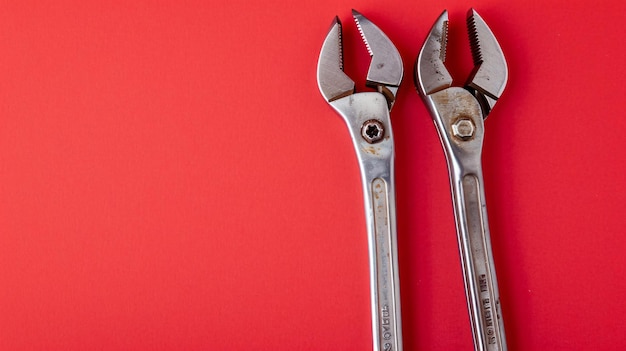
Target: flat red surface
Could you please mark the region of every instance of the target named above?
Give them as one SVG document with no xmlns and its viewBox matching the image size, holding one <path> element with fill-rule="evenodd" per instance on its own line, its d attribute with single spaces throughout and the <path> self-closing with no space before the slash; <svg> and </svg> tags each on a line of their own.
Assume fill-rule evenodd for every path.
<svg viewBox="0 0 626 351">
<path fill-rule="evenodd" d="M 346 127 L 319 94 L 315 75 L 318 53 L 332 18 L 338 14 L 344 24 L 346 70 L 362 89 L 369 58 L 349 14 L 354 6 L 387 33 L 404 56 L 405 76 L 392 117 L 396 145 L 398 232 L 405 350 L 473 350 L 460 268 L 444 154 L 430 118 L 412 83 L 412 64 L 429 29 L 444 7 L 450 11 L 449 69 L 461 83 L 472 68 L 464 21 L 469 4 L 464 1 L 242 1 L 5 2 L 0 8 L 0 350 L 371 350 L 371 341 L 366 239 L 359 171 Z M 624 350 L 626 346 L 626 246 L 624 205 L 626 201 L 626 151 L 624 1 L 476 1 L 472 3 L 498 37 L 509 64 L 510 80 L 503 96 L 487 121 L 483 163 L 491 231 L 509 350 Z"/>
</svg>

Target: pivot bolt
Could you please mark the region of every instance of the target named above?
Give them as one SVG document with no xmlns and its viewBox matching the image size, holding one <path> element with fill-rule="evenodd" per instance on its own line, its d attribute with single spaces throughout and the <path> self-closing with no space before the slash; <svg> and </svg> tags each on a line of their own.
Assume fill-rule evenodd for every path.
<svg viewBox="0 0 626 351">
<path fill-rule="evenodd" d="M 452 124 L 452 131 L 454 136 L 463 140 L 467 140 L 473 137 L 475 131 L 475 127 L 473 121 L 467 118 L 461 118 Z"/>
<path fill-rule="evenodd" d="M 369 120 L 364 122 L 362 126 L 361 133 L 364 140 L 371 144 L 376 143 L 382 140 L 384 136 L 384 126 L 380 121 L 376 120 Z"/>
</svg>

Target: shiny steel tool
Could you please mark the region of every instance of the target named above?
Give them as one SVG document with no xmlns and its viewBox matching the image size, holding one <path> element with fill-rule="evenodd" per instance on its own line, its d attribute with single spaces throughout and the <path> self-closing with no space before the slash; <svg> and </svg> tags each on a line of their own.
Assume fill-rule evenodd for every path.
<svg viewBox="0 0 626 351">
<path fill-rule="evenodd" d="M 484 193 L 481 160 L 484 131 L 484 120 L 500 97 L 507 81 L 507 65 L 500 46 L 491 31 L 481 17 L 472 8 L 466 16 L 472 54 L 475 66 L 464 88 L 452 86 L 452 79 L 444 65 L 446 54 L 448 15 L 445 10 L 432 27 L 415 64 L 415 83 L 432 116 L 447 158 L 462 267 L 473 334 L 475 350 L 507 350 L 500 306 L 499 295 L 491 247 Z"/>
<path fill-rule="evenodd" d="M 374 351 L 402 350 L 400 307 L 396 229 L 393 138 L 389 114 L 403 75 L 403 65 L 398 51 L 389 39 L 379 28 L 358 12 L 352 10 L 354 19 L 372 59 L 367 76 L 366 85 L 378 91 L 355 93 L 355 84 L 343 71 L 341 24 L 338 18 L 334 19 L 322 47 L 318 63 L 317 76 L 319 88 L 324 98 L 343 119 L 349 129 L 360 167 L 363 189 L 368 236 L 371 300 L 372 324 Z"/>
</svg>

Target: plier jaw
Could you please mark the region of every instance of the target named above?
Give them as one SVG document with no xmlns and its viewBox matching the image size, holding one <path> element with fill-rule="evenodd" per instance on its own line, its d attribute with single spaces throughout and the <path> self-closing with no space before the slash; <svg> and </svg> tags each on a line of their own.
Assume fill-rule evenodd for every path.
<svg viewBox="0 0 626 351">
<path fill-rule="evenodd" d="M 383 31 L 356 10 L 352 10 L 353 17 L 370 56 L 372 60 L 369 67 L 365 84 L 383 94 L 390 110 L 395 101 L 398 88 L 403 78 L 403 64 L 399 53 L 397 49 Z M 355 93 L 355 83 L 343 72 L 342 24 L 338 17 L 335 17 L 323 43 L 318 62 L 317 78 L 319 90 L 328 103 Z"/>
<path fill-rule="evenodd" d="M 421 49 L 418 57 L 415 63 L 414 74 L 414 83 L 423 97 L 450 87 L 453 81 L 451 76 L 444 65 L 446 58 L 446 51 L 448 36 L 448 11 L 444 10 L 432 27 L 426 40 Z"/>
<path fill-rule="evenodd" d="M 341 20 L 336 16 L 333 20 L 327 34 L 318 60 L 317 77 L 318 86 L 321 93 L 327 102 L 330 102 L 355 93 L 355 83 L 344 73 L 343 66 L 342 29 Z"/>
<path fill-rule="evenodd" d="M 483 118 L 487 116 L 503 92 L 508 79 L 508 68 L 501 47 L 490 29 L 482 18 L 474 9 L 470 9 L 467 14 L 467 25 L 474 66 L 473 70 L 470 75 L 464 88 L 472 94 L 480 104 L 482 110 Z M 452 86 L 452 78 L 445 67 L 446 51 L 448 31 L 448 12 L 444 10 L 433 26 L 425 42 L 415 63 L 414 80 L 419 92 L 425 97 Z"/>
</svg>

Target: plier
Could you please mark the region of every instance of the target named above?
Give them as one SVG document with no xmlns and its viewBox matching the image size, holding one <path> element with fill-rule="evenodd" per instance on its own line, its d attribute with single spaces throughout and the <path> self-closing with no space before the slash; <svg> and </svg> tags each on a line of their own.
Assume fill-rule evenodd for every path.
<svg viewBox="0 0 626 351">
<path fill-rule="evenodd" d="M 394 143 L 389 113 L 393 105 L 403 74 L 403 65 L 399 52 L 387 36 L 375 24 L 353 9 L 353 17 L 372 59 L 367 76 L 366 85 L 378 91 L 355 93 L 355 84 L 343 71 L 343 53 L 341 37 L 342 31 L 340 19 L 335 17 L 324 41 L 319 58 L 317 72 L 318 86 L 323 97 L 328 103 L 344 120 L 348 128 L 357 155 L 362 181 L 368 237 L 373 347 L 374 351 L 402 350 L 400 307 L 396 229 L 395 188 L 394 181 Z"/>
<path fill-rule="evenodd" d="M 475 350 L 507 350 L 505 336 L 487 218 L 481 161 L 484 130 L 484 121 L 502 94 L 507 81 L 508 71 L 504 55 L 495 37 L 485 21 L 471 8 L 466 16 L 474 67 L 464 87 L 453 87 L 451 77 L 445 67 L 448 21 L 447 11 L 443 12 L 433 26 L 416 61 L 414 75 L 416 85 L 432 116 L 447 158 L 458 240 Z"/>
</svg>

